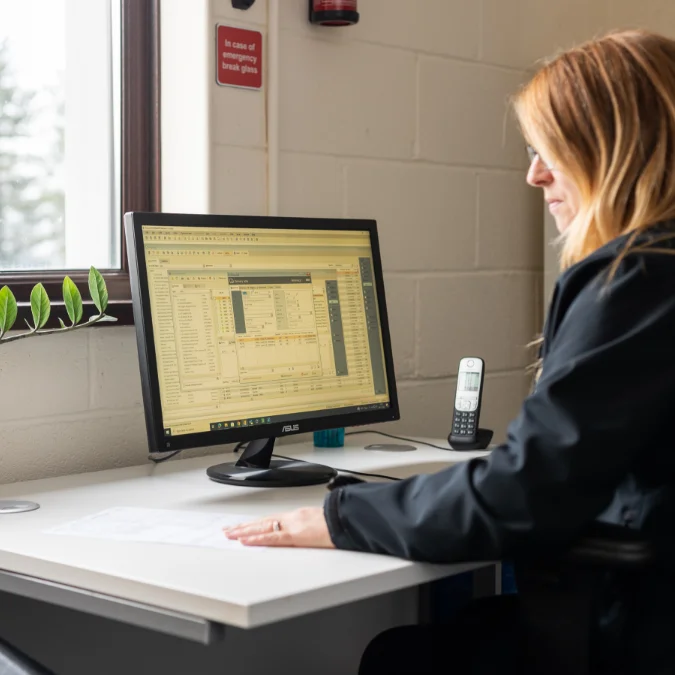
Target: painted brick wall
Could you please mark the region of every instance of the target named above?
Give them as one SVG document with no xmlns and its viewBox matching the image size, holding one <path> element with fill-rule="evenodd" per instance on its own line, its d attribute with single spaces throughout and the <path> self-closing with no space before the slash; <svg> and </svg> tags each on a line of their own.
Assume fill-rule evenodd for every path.
<svg viewBox="0 0 675 675">
<path fill-rule="evenodd" d="M 537 59 L 612 26 L 647 25 L 663 30 L 675 25 L 675 8 L 669 0 L 569 0 L 564 3 L 543 3 L 539 0 L 361 0 L 361 24 L 347 29 L 321 29 L 306 24 L 306 0 L 280 0 L 280 150 L 279 207 L 281 214 L 376 218 L 379 222 L 403 419 L 388 430 L 442 436 L 447 430 L 456 364 L 461 354 L 476 353 L 485 357 L 489 374 L 485 390 L 484 420 L 501 437 L 527 391 L 525 346 L 540 326 L 543 297 L 543 206 L 537 192 L 524 185 L 526 153 L 506 113 L 506 102 Z M 133 328 L 105 327 L 71 335 L 29 340 L 0 349 L 0 481 L 6 482 L 145 462 L 146 445 Z M 166 205 L 172 209 L 247 214 L 267 213 L 266 99 L 263 93 L 217 87 L 213 73 L 213 38 L 217 21 L 268 31 L 267 2 L 258 0 L 249 12 L 234 10 L 228 0 L 163 0 L 164 12 L 190 10 L 188 19 L 174 35 L 164 35 L 164 47 L 174 56 L 164 62 L 185 69 L 179 76 L 167 72 L 164 145 Z M 196 169 L 208 177 L 208 185 L 194 184 Z"/>
</svg>

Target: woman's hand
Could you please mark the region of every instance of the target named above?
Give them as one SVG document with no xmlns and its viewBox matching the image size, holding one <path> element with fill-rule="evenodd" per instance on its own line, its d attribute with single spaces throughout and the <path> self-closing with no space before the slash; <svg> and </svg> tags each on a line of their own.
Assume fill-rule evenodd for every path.
<svg viewBox="0 0 675 675">
<path fill-rule="evenodd" d="M 278 515 L 224 529 L 225 536 L 229 539 L 239 541 L 246 546 L 268 546 L 318 548 L 335 548 L 329 533 L 322 507 L 307 507 Z"/>
</svg>

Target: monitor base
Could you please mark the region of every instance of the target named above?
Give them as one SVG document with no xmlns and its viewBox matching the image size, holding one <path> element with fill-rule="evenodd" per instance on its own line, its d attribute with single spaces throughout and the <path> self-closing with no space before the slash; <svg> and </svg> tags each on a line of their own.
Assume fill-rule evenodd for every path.
<svg viewBox="0 0 675 675">
<path fill-rule="evenodd" d="M 213 481 L 230 485 L 273 488 L 284 487 L 294 487 L 316 485 L 327 483 L 338 474 L 332 467 L 300 461 L 284 460 L 274 460 L 269 461 L 269 467 L 242 466 L 235 462 L 231 462 L 215 465 L 207 469 L 207 476 Z"/>
</svg>

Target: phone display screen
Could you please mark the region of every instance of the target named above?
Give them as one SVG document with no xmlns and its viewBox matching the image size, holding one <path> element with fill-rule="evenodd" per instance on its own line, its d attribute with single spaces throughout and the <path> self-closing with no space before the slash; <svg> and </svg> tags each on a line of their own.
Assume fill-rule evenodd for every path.
<svg viewBox="0 0 675 675">
<path fill-rule="evenodd" d="M 480 378 L 480 372 L 465 372 L 460 373 L 459 389 L 463 391 L 473 392 L 477 392 L 479 390 Z"/>
</svg>

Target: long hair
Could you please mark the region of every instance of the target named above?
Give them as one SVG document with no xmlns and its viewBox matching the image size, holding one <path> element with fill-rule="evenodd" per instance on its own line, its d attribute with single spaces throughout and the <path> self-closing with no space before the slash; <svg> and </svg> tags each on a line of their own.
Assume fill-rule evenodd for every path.
<svg viewBox="0 0 675 675">
<path fill-rule="evenodd" d="M 560 263 L 562 269 L 569 267 L 618 236 L 629 233 L 636 236 L 649 226 L 675 217 L 675 41 L 651 32 L 634 30 L 611 33 L 562 53 L 544 65 L 513 99 L 516 115 L 525 139 L 544 154 L 553 165 L 572 179 L 580 192 L 580 210 L 562 236 Z"/>
<path fill-rule="evenodd" d="M 525 139 L 546 157 L 553 167 L 570 177 L 580 192 L 580 210 L 561 236 L 560 267 L 565 270 L 617 237 L 628 234 L 625 247 L 615 259 L 609 274 L 614 273 L 624 256 L 630 252 L 637 236 L 652 225 L 675 218 L 675 41 L 652 32 L 633 30 L 611 33 L 563 52 L 545 64 L 515 96 L 513 102 L 516 116 Z M 534 365 L 535 383 L 541 372 L 540 357 Z M 540 337 L 530 346 L 541 347 Z"/>
</svg>

